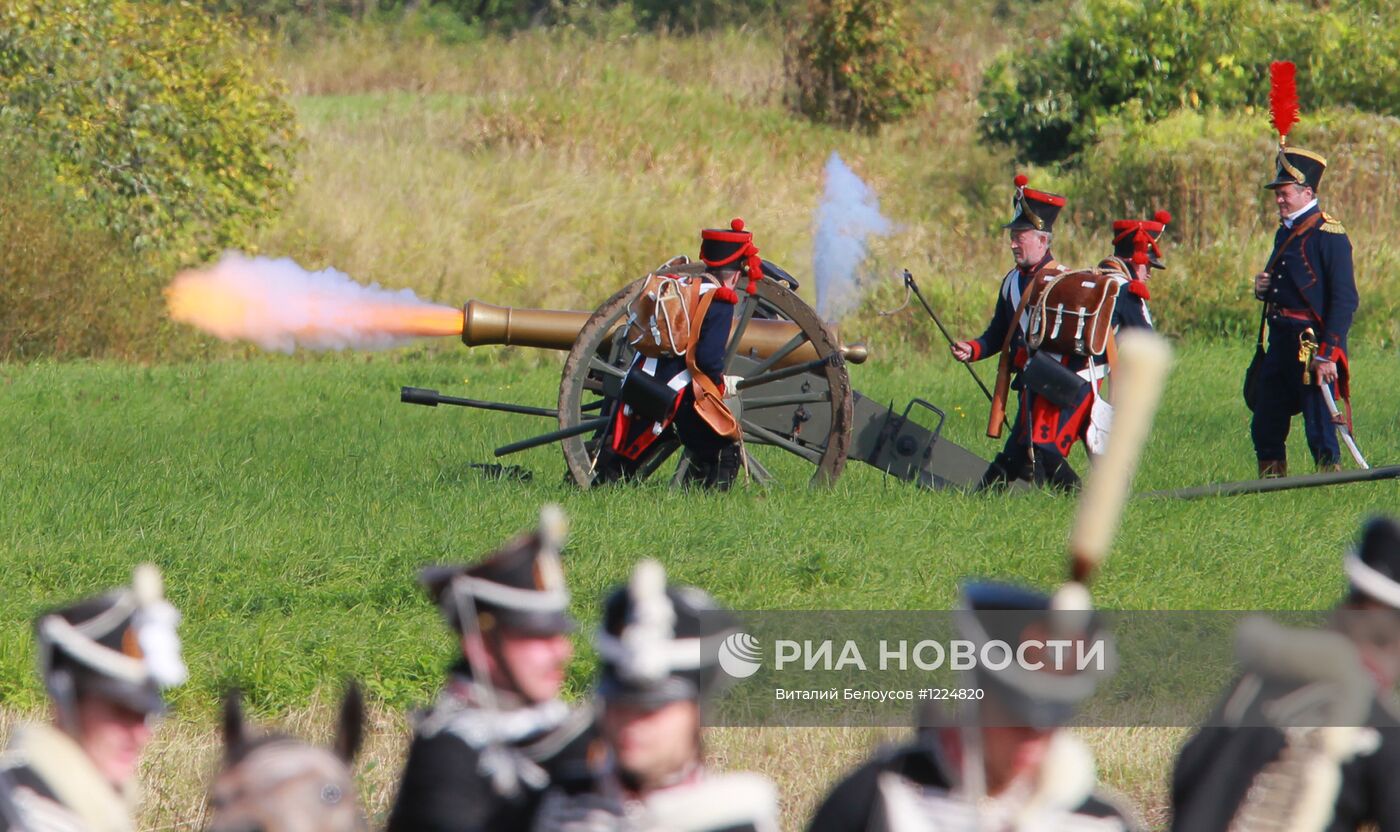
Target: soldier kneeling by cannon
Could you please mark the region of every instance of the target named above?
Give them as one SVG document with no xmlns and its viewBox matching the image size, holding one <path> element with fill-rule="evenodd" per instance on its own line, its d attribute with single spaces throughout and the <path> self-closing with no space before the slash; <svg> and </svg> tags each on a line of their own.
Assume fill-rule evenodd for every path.
<svg viewBox="0 0 1400 832">
<path fill-rule="evenodd" d="M 762 264 L 751 233 L 737 217 L 728 229 L 706 229 L 701 232 L 700 258 L 706 268 L 702 274 L 667 273 L 665 269 L 688 264 L 688 258 L 678 256 L 644 280 L 641 291 L 629 309 L 626 338 L 638 352 L 621 386 L 621 405 L 615 412 L 607 446 L 600 451 L 597 482 L 634 477 L 648 448 L 671 429 L 686 449 L 689 463 L 682 484 L 729 490 L 742 468 L 741 427 L 724 399 L 734 395 L 738 377 L 724 375 L 727 346 L 739 297 L 735 287 L 742 274 L 755 281 L 762 275 Z"/>
</svg>

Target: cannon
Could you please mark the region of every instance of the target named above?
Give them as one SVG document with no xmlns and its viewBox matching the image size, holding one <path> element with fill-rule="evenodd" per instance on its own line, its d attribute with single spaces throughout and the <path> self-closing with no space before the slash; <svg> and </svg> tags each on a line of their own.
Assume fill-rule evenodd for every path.
<svg viewBox="0 0 1400 832">
<path fill-rule="evenodd" d="M 747 469 L 761 483 L 775 478 L 756 450 L 770 447 L 812 464 L 811 484 L 828 486 L 840 477 L 848 460 L 861 461 L 897 478 L 930 488 L 963 487 L 978 481 L 987 462 L 941 435 L 946 414 L 926 400 L 915 399 L 899 410 L 876 402 L 851 389 L 848 367 L 865 361 L 869 352 L 861 344 L 843 345 L 834 331 L 795 292 L 797 281 L 765 260 L 763 278 L 739 286 L 740 299 L 726 353 L 726 374 L 743 376 L 731 406 L 743 427 Z M 561 444 L 569 478 L 583 489 L 593 485 L 598 452 L 606 439 L 619 391 L 636 354 L 622 336 L 628 307 L 643 283 L 641 278 L 620 289 L 593 311 L 514 309 L 469 300 L 462 310 L 462 340 L 467 346 L 511 345 L 567 352 L 555 408 L 452 397 L 425 388 L 403 387 L 400 399 L 406 403 L 431 406 L 445 404 L 557 419 L 557 429 L 496 448 L 497 457 L 556 442 Z M 677 440 L 665 438 L 649 447 L 637 474 L 649 478 L 682 448 Z M 687 264 L 666 269 L 675 274 L 699 274 L 703 265 Z M 687 464 L 682 455 L 672 480 L 679 483 Z"/>
</svg>

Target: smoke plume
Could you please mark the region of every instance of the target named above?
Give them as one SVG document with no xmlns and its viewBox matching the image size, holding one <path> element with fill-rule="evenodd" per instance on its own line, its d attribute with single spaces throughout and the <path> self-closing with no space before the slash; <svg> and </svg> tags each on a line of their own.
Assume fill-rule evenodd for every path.
<svg viewBox="0 0 1400 832">
<path fill-rule="evenodd" d="M 375 284 L 361 285 L 333 268 L 310 273 L 289 259 L 272 259 L 229 253 L 211 268 L 186 271 L 177 276 L 165 292 L 171 319 L 189 324 L 225 340 L 248 340 L 267 350 L 290 353 L 299 348 L 314 350 L 359 349 L 383 349 L 404 344 L 416 336 L 461 334 L 462 310 L 420 300 L 410 289 L 388 290 Z"/>
<path fill-rule="evenodd" d="M 816 310 L 826 321 L 835 321 L 857 308 L 864 289 L 860 267 L 867 254 L 867 242 L 870 236 L 886 236 L 894 229 L 892 223 L 880 213 L 877 195 L 833 152 L 825 165 L 825 188 L 822 202 L 816 213 L 816 230 L 813 249 L 813 270 L 816 286 Z"/>
</svg>

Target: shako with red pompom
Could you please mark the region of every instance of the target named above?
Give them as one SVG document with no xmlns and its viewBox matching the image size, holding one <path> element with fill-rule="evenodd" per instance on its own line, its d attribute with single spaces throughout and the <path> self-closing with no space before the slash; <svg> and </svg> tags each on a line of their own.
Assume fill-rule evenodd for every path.
<svg viewBox="0 0 1400 832">
<path fill-rule="evenodd" d="M 1003 228 L 1013 231 L 1031 229 L 1046 232 L 1052 232 L 1055 221 L 1066 204 L 1065 197 L 1029 187 L 1029 178 L 1025 173 L 1015 175 L 1013 182 L 1016 188 L 1013 200 L 1014 217 Z"/>
<path fill-rule="evenodd" d="M 1279 147 L 1276 157 L 1276 174 L 1274 180 L 1264 186 L 1271 190 L 1287 185 L 1310 188 L 1316 192 L 1328 161 L 1318 153 L 1287 145 L 1287 137 L 1298 121 L 1299 105 L 1296 84 L 1296 65 L 1287 61 L 1277 61 L 1270 64 L 1270 113 L 1273 126 L 1279 137 Z"/>
<path fill-rule="evenodd" d="M 1158 210 L 1152 220 L 1132 219 L 1115 220 L 1112 224 L 1113 240 L 1113 256 L 1131 264 L 1146 265 L 1156 269 L 1166 269 L 1159 241 L 1160 237 L 1173 218 L 1166 210 Z M 1129 290 L 1141 297 L 1148 299 L 1146 286 L 1129 285 Z"/>
</svg>

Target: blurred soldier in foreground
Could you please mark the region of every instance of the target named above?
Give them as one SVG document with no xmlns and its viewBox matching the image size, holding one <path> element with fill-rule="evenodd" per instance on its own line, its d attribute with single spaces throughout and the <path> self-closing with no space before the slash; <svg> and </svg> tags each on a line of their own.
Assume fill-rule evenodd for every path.
<svg viewBox="0 0 1400 832">
<path fill-rule="evenodd" d="M 1025 176 L 1017 176 L 1013 219 L 1003 227 L 1008 230 L 1015 267 L 1003 277 L 995 310 L 982 336 L 952 345 L 952 353 L 957 361 L 968 362 L 1000 356 L 989 435 L 998 437 L 1009 389 L 1019 391 L 1019 408 L 1004 449 L 993 459 L 977 488 L 981 490 L 1026 478 L 1067 491 L 1078 487 L 1081 481 L 1065 459 L 1075 441 L 1082 436 L 1089 417 L 1091 398 L 1088 378 L 1069 407 L 1062 407 L 1026 388 L 1026 370 L 1033 357 L 1026 340 L 1030 325 L 1030 310 L 1047 283 L 1066 270 L 1052 255 L 1053 225 L 1067 201 L 1061 196 L 1031 189 Z M 1081 356 L 1052 357 L 1072 362 L 1067 368 L 1075 374 L 1087 369 L 1087 363 Z"/>
<path fill-rule="evenodd" d="M 751 231 L 746 230 L 742 219 L 734 219 L 729 229 L 706 229 L 701 232 L 700 258 L 707 268 L 703 276 L 650 275 L 629 312 L 628 339 L 639 352 L 622 386 L 621 401 L 609 434 L 611 443 L 599 462 L 600 482 L 632 475 L 643 452 L 672 428 L 684 447 L 689 461 L 684 483 L 722 490 L 731 488 L 743 467 L 739 425 L 723 399 L 733 395 L 737 378 L 722 374 L 738 296 L 735 288 L 742 274 L 755 280 L 762 276 L 762 264 Z M 684 257 L 671 261 L 667 266 L 684 265 Z"/>
<path fill-rule="evenodd" d="M 582 762 L 593 718 L 587 711 L 573 710 L 558 698 L 573 649 L 568 636 L 575 624 L 567 614 L 568 597 L 559 558 L 565 532 L 563 515 L 556 506 L 546 506 L 538 529 L 514 540 L 470 567 L 434 567 L 423 571 L 422 580 L 460 640 L 462 658 L 450 669 L 448 682 L 434 707 L 419 716 L 400 788 L 387 827 L 395 832 L 465 830 L 518 830 L 528 829 L 542 793 L 561 773 Z"/>
<path fill-rule="evenodd" d="M 1296 832 L 1373 828 L 1383 832 L 1400 831 L 1400 720 L 1391 701 L 1400 672 L 1400 526 L 1390 519 L 1375 519 L 1366 526 L 1358 550 L 1344 559 L 1350 592 L 1336 613 L 1333 632 L 1289 630 L 1256 618 L 1241 627 L 1237 638 L 1244 674 L 1225 695 L 1211 722 L 1183 746 L 1172 780 L 1173 830 L 1196 832 L 1233 829 L 1287 829 Z"/>
<path fill-rule="evenodd" d="M 811 820 L 808 832 L 841 832 L 939 830 L 1126 830 L 1139 828 L 1129 811 L 1098 787 L 1093 756 L 1080 740 L 1060 728 L 1094 691 L 1100 672 L 1070 673 L 1028 670 L 1013 662 L 1005 670 L 993 671 L 979 665 L 974 675 L 976 685 L 986 692 L 967 728 L 921 728 L 910 743 L 882 751 L 834 787 Z M 1066 631 L 1057 616 L 1076 616 L 1079 640 L 1111 650 L 1097 614 L 1051 610 L 1052 597 L 1014 586 L 995 584 L 965 585 L 958 623 L 959 635 L 981 645 L 991 638 L 1004 641 L 1016 649 Z"/>
<path fill-rule="evenodd" d="M 602 663 L 596 692 L 600 700 L 601 739 L 592 754 L 594 765 L 589 780 L 565 784 L 547 797 L 538 817 L 537 832 L 602 832 L 613 829 L 634 832 L 777 832 L 777 793 L 772 783 L 755 774 L 716 774 L 704 769 L 701 722 L 705 698 L 716 689 L 722 671 L 712 658 L 702 657 L 702 639 L 722 637 L 734 629 L 734 617 L 721 611 L 710 596 L 693 587 L 667 586 L 663 568 L 653 560 L 639 563 L 629 586 L 615 590 L 605 604 L 603 627 L 596 640 Z"/>
<path fill-rule="evenodd" d="M 1258 354 L 1247 375 L 1245 398 L 1253 412 L 1251 432 L 1261 478 L 1287 475 L 1286 443 L 1293 415 L 1302 412 L 1308 446 L 1316 465 L 1323 470 L 1341 470 L 1336 423 L 1350 424 L 1347 336 L 1359 302 L 1353 273 L 1352 246 L 1341 223 L 1318 208 L 1317 191 L 1328 162 L 1316 153 L 1285 145 L 1285 138 L 1297 115 L 1291 63 L 1274 66 L 1273 109 L 1280 140 L 1274 180 L 1264 186 L 1273 190 L 1280 220 L 1268 266 L 1254 278 L 1254 295 L 1265 304 L 1260 325 L 1261 342 L 1265 319 L 1268 324 L 1267 348 Z M 1336 408 L 1337 401 L 1345 401 L 1345 414 Z M 1290 70 L 1280 77 L 1279 66 Z"/>
<path fill-rule="evenodd" d="M 1118 293 L 1114 316 L 1115 328 L 1150 328 L 1154 327 L 1147 303 L 1151 296 L 1148 284 L 1152 270 L 1167 268 L 1158 241 L 1172 217 L 1167 211 L 1158 211 L 1152 220 L 1116 220 L 1112 223 L 1113 239 L 1113 254 L 1099 264 L 1101 269 L 1117 271 L 1127 280 L 1125 290 Z"/>
<path fill-rule="evenodd" d="M 50 724 L 19 727 L 0 764 L 0 826 L 36 832 L 124 832 L 135 828 L 132 816 L 138 796 L 136 776 L 141 754 L 151 737 L 154 721 L 166 708 L 160 691 L 183 682 L 187 676 L 175 630 L 180 614 L 164 599 L 160 572 L 148 564 L 135 570 L 132 586 L 40 615 L 36 623 L 40 669 L 53 709 Z"/>
</svg>

